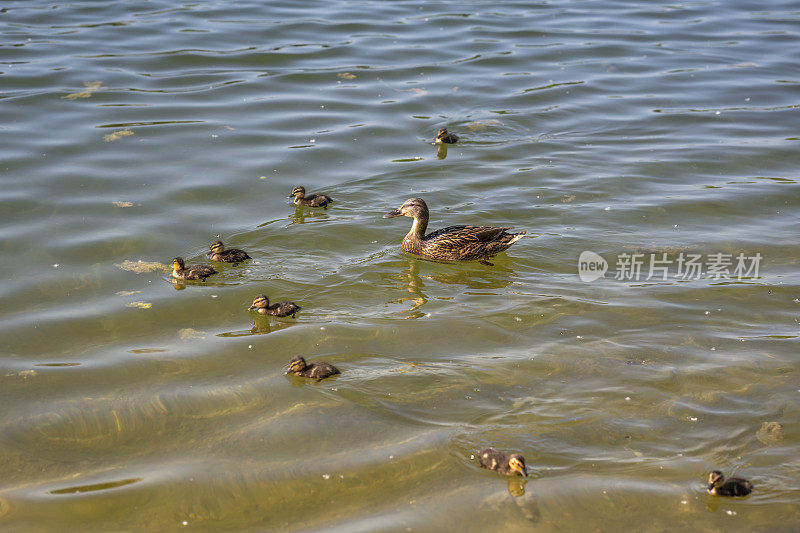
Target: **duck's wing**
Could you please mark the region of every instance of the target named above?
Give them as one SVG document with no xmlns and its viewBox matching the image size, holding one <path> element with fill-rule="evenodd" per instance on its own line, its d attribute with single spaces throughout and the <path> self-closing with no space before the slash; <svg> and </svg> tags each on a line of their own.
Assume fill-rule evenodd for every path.
<svg viewBox="0 0 800 533">
<path fill-rule="evenodd" d="M 461 226 L 450 226 L 433 232 L 425 236 L 423 240 L 431 244 L 435 242 L 458 248 L 474 244 L 483 243 L 489 243 L 499 240 L 504 236 L 504 232 L 511 228 L 505 227 L 495 227 L 459 225 Z"/>
<path fill-rule="evenodd" d="M 464 260 L 484 259 L 500 252 L 507 248 L 525 233 L 507 233 L 508 227 L 468 226 L 451 226 L 428 234 L 422 242 L 425 255 L 432 258 Z"/>
</svg>

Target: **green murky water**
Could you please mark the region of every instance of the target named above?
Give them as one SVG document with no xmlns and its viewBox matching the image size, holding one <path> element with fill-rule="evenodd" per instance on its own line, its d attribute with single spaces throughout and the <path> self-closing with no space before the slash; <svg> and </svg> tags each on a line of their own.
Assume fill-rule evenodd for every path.
<svg viewBox="0 0 800 533">
<path fill-rule="evenodd" d="M 70 2 L 7 1 L 2 5 L 0 52 L 0 223 L 0 377 L 0 528 L 7 530 L 339 530 L 343 531 L 786 530 L 800 527 L 800 432 L 798 222 L 798 11 L 796 3 L 703 2 L 667 4 L 641 2 L 453 3 L 431 2 Z M 529 232 L 491 265 L 430 263 L 403 254 L 398 246 L 411 221 L 380 217 L 414 195 L 429 202 L 432 229 L 454 224 L 493 224 Z M 224 265 L 207 283 L 175 285 L 162 268 L 177 254 L 197 263 L 216 238 L 255 257 L 240 266 Z M 485 445 L 525 454 L 531 475 L 527 483 L 480 470 L 472 455 Z M 704 480 L 714 468 L 750 478 L 756 491 L 744 500 L 706 496 Z M 343 374 L 317 384 L 282 375 L 294 355 L 334 363 Z M 245 310 L 259 292 L 303 306 L 296 320 L 255 317 Z M 337 200 L 327 211 L 296 209 L 286 198 L 294 184 Z M 586 283 L 579 278 L 578 257 L 591 250 L 609 265 L 601 278 Z M 463 138 L 442 154 L 430 141 L 441 126 Z"/>
</svg>

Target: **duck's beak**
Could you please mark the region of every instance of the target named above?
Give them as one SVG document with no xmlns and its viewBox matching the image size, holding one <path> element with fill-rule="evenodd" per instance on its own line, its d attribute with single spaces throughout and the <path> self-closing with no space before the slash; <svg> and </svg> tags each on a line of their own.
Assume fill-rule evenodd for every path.
<svg viewBox="0 0 800 533">
<path fill-rule="evenodd" d="M 207 256 L 211 256 L 213 252 L 209 251 L 208 253 L 207 251 L 205 255 Z"/>
<path fill-rule="evenodd" d="M 384 219 L 391 218 L 399 216 L 403 216 L 400 208 L 398 208 L 384 215 L 383 216 Z"/>
<path fill-rule="evenodd" d="M 713 494 L 714 485 L 713 483 L 709 483 L 707 488 L 707 492 L 711 494 Z"/>
<path fill-rule="evenodd" d="M 294 194 L 290 194 L 287 198 L 294 198 Z"/>
<path fill-rule="evenodd" d="M 252 310 L 256 309 L 256 306 L 255 305 L 251 305 L 251 306 L 246 309 L 248 310 Z"/>
<path fill-rule="evenodd" d="M 525 477 L 528 477 L 528 475 L 525 467 L 516 467 L 512 466 L 512 469 L 520 474 Z"/>
</svg>

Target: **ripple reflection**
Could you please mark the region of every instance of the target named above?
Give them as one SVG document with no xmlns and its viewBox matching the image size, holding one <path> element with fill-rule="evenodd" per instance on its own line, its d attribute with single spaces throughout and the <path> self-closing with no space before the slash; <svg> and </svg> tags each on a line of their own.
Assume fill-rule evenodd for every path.
<svg viewBox="0 0 800 533">
<path fill-rule="evenodd" d="M 403 312 L 406 318 L 420 318 L 428 315 L 421 309 L 428 303 L 429 298 L 425 291 L 425 279 L 448 285 L 462 286 L 466 289 L 483 291 L 502 289 L 512 284 L 516 276 L 515 270 L 507 267 L 496 265 L 490 268 L 486 268 L 482 265 L 470 263 L 434 263 L 434 270 L 429 273 L 421 275 L 420 271 L 421 265 L 428 265 L 432 262 L 406 257 L 404 261 L 404 267 L 398 273 L 388 272 L 379 273 L 382 280 L 399 291 L 406 292 L 410 295 L 404 295 L 388 300 L 386 304 L 395 304 L 406 305 L 410 302 L 410 308 Z M 467 294 L 478 295 L 493 293 L 463 291 Z M 441 295 L 438 299 L 448 299 Z M 441 270 L 442 266 L 448 270 Z"/>
</svg>

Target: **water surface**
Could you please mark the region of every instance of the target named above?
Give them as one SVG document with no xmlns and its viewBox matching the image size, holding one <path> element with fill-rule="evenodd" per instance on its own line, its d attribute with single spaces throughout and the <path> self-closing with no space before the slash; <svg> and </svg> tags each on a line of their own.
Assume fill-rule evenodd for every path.
<svg viewBox="0 0 800 533">
<path fill-rule="evenodd" d="M 0 370 L 2 377 L 0 524 L 6 530 L 314 530 L 367 531 L 500 530 L 790 530 L 800 526 L 798 275 L 798 7 L 794 2 L 504 2 L 220 2 L 116 1 L 108 2 L 9 1 L 2 6 L 0 247 Z M 401 253 L 399 244 L 411 221 L 380 217 L 414 195 L 429 202 L 432 229 L 454 224 L 494 224 L 527 231 L 527 236 L 488 265 L 431 263 Z M 214 239 L 249 251 L 253 262 L 225 266 L 205 283 L 174 285 L 162 266 L 178 255 L 197 263 Z M 480 470 L 473 455 L 486 445 L 526 455 L 531 476 L 526 484 Z M 749 478 L 757 489 L 741 501 L 707 496 L 704 483 L 713 468 Z M 343 374 L 318 384 L 282 375 L 294 355 L 335 363 Z M 259 292 L 303 306 L 296 320 L 255 317 L 245 310 Z M 713 254 L 761 258 L 757 275 L 709 275 L 705 268 Z M 296 209 L 286 197 L 295 184 L 336 199 L 328 210 Z M 610 263 L 605 276 L 587 284 L 578 277 L 578 256 L 591 250 Z M 699 253 L 705 269 L 698 277 L 676 277 L 679 256 Z M 462 141 L 440 154 L 431 142 L 439 126 L 460 134 Z M 639 254 L 646 261 L 639 277 L 627 275 L 620 254 Z M 667 279 L 648 275 L 653 257 L 670 261 Z"/>
</svg>

